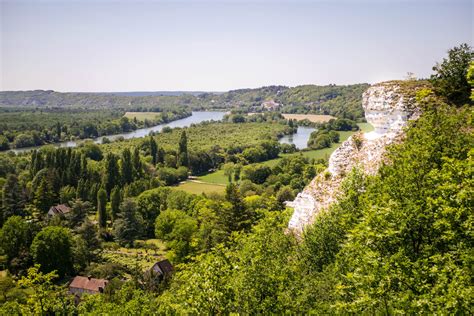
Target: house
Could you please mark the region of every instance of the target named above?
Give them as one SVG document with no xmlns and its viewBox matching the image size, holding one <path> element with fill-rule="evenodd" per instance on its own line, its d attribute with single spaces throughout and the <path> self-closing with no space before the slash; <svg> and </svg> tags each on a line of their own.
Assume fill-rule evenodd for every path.
<svg viewBox="0 0 474 316">
<path fill-rule="evenodd" d="M 271 111 L 276 111 L 280 108 L 280 104 L 278 103 L 273 100 L 269 100 L 262 103 L 261 105 L 264 110 Z"/>
<path fill-rule="evenodd" d="M 164 260 L 157 262 L 145 273 L 152 277 L 156 277 L 160 280 L 161 280 L 165 279 L 171 275 L 174 269 L 169 260 L 165 259 Z"/>
<path fill-rule="evenodd" d="M 53 206 L 52 205 L 47 214 L 51 217 L 57 215 L 64 216 L 70 212 L 72 210 L 67 205 L 63 204 L 58 204 L 60 205 Z"/>
<path fill-rule="evenodd" d="M 69 292 L 79 297 L 84 293 L 90 294 L 94 294 L 103 293 L 108 283 L 108 280 L 91 278 L 90 276 L 86 277 L 80 276 L 76 276 L 70 284 L 69 287 Z"/>
</svg>

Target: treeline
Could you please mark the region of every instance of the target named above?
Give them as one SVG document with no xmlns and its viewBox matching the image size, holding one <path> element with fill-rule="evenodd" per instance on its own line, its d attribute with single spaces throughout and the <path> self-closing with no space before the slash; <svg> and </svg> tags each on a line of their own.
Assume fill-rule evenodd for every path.
<svg viewBox="0 0 474 316">
<path fill-rule="evenodd" d="M 133 131 L 139 128 L 148 127 L 182 118 L 192 114 L 186 111 L 176 111 L 164 112 L 155 119 L 141 121 L 135 119 L 131 120 L 123 116 L 124 112 L 120 110 L 96 110 L 90 109 L 86 110 L 70 109 L 36 109 L 32 110 L 14 109 L 0 109 L 0 150 L 6 150 L 12 148 L 19 148 L 35 146 L 71 140 L 93 138 L 108 135 Z"/>
<path fill-rule="evenodd" d="M 341 118 L 346 118 L 354 120 L 361 120 L 364 116 L 361 100 L 362 93 L 368 88 L 369 84 L 357 84 L 344 86 L 330 85 L 325 86 L 307 85 L 293 87 L 279 86 L 271 86 L 254 89 L 247 89 L 233 90 L 222 94 L 216 95 L 208 93 L 200 95 L 198 98 L 202 99 L 204 104 L 211 102 L 212 106 L 217 106 L 223 108 L 235 108 L 249 112 L 263 112 L 262 103 L 269 100 L 272 100 L 281 105 L 279 109 L 282 113 L 321 114 L 331 115 Z"/>
<path fill-rule="evenodd" d="M 312 132 L 309 139 L 307 143 L 308 148 L 315 149 L 315 150 L 320 149 L 327 148 L 331 147 L 333 143 L 338 143 L 340 139 L 340 135 L 337 131 L 358 131 L 359 127 L 356 122 L 348 119 L 331 119 L 330 121 L 323 123 L 315 123 L 316 130 Z"/>
<path fill-rule="evenodd" d="M 223 109 L 236 109 L 248 112 L 259 112 L 263 110 L 262 103 L 269 100 L 273 100 L 280 104 L 280 110 L 285 113 L 302 113 L 327 114 L 342 118 L 348 118 L 354 120 L 363 119 L 363 111 L 361 101 L 361 96 L 369 84 L 356 84 L 344 86 L 330 85 L 325 86 L 307 85 L 293 87 L 281 86 L 270 86 L 253 89 L 245 89 L 233 90 L 223 93 L 184 94 L 172 96 L 128 96 L 111 94 L 89 93 L 64 93 L 40 90 L 34 91 L 8 91 L 0 92 L 0 106 L 7 107 L 36 107 L 41 108 L 58 107 L 72 109 L 76 108 L 99 109 L 119 108 L 128 111 L 152 111 L 161 112 L 179 109 L 196 110 Z"/>
</svg>

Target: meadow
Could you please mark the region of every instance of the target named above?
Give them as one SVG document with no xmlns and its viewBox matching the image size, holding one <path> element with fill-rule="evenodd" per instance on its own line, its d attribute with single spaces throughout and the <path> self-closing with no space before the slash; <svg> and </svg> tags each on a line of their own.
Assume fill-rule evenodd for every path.
<svg viewBox="0 0 474 316">
<path fill-rule="evenodd" d="M 298 121 L 304 120 L 308 120 L 311 122 L 316 123 L 327 122 L 332 119 L 337 119 L 333 116 L 329 115 L 306 114 L 284 114 L 283 112 L 282 116 L 286 119 L 292 119 Z"/>
<path fill-rule="evenodd" d="M 139 121 L 152 120 L 158 121 L 161 118 L 162 114 L 161 112 L 126 112 L 124 115 L 124 117 L 126 117 L 131 120 L 135 119 Z"/>
</svg>

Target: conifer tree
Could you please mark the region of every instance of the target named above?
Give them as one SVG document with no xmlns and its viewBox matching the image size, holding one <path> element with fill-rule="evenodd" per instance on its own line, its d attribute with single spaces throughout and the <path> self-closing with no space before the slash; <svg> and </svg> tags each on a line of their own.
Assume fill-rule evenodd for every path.
<svg viewBox="0 0 474 316">
<path fill-rule="evenodd" d="M 116 220 L 118 215 L 121 201 L 121 191 L 119 187 L 117 186 L 112 190 L 111 195 L 110 201 L 111 203 L 111 212 L 113 222 L 115 220 Z"/>
<path fill-rule="evenodd" d="M 51 184 L 50 184 L 45 176 L 41 180 L 39 185 L 36 190 L 34 195 L 35 195 L 34 203 L 37 208 L 43 213 L 46 213 L 49 209 L 54 203 L 54 194 L 52 190 Z"/>
<path fill-rule="evenodd" d="M 135 147 L 133 153 L 133 157 L 132 161 L 133 165 L 133 169 L 134 175 L 133 174 L 134 179 L 139 179 L 142 175 L 142 168 L 140 156 L 140 151 L 138 147 Z"/>
<path fill-rule="evenodd" d="M 186 131 L 183 130 L 180 138 L 178 152 L 178 167 L 183 166 L 188 167 L 189 165 L 188 151 L 187 144 L 187 138 Z"/>
<path fill-rule="evenodd" d="M 158 147 L 156 142 L 152 135 L 151 137 L 150 135 L 149 144 L 150 142 L 150 154 L 152 158 L 152 164 L 156 166 L 157 160 Z"/>
<path fill-rule="evenodd" d="M 122 181 L 124 184 L 128 184 L 132 182 L 133 180 L 133 169 L 131 153 L 129 149 L 125 148 L 122 153 L 121 170 Z"/>
<path fill-rule="evenodd" d="M 97 197 L 97 203 L 98 221 L 100 228 L 106 228 L 107 216 L 106 211 L 107 195 L 106 191 L 102 188 L 98 190 Z"/>
<path fill-rule="evenodd" d="M 3 224 L 10 216 L 17 215 L 23 215 L 25 205 L 23 195 L 17 178 L 15 174 L 10 174 L 7 179 L 3 187 L 2 202 L 2 209 L 1 207 L 2 214 L 0 217 L 0 224 Z"/>
<path fill-rule="evenodd" d="M 119 184 L 120 177 L 118 165 L 117 160 L 117 156 L 111 153 L 107 155 L 106 160 L 106 167 L 104 183 L 106 192 L 109 194 L 113 188 L 114 187 Z"/>
<path fill-rule="evenodd" d="M 252 223 L 252 211 L 246 209 L 242 198 L 236 184 L 234 183 L 229 183 L 226 188 L 225 195 L 225 199 L 230 203 L 230 207 L 224 208 L 222 212 L 221 220 L 223 225 L 229 233 L 234 231 L 238 231 L 249 228 Z"/>
</svg>

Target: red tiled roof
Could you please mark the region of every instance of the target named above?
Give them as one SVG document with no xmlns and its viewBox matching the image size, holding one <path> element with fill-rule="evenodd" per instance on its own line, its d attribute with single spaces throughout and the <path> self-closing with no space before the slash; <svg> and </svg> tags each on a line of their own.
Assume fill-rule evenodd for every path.
<svg viewBox="0 0 474 316">
<path fill-rule="evenodd" d="M 71 288 L 75 288 L 87 290 L 91 291 L 100 292 L 99 288 L 100 288 L 104 289 L 108 282 L 107 280 L 103 279 L 99 279 L 91 278 L 80 276 L 76 276 L 73 280 L 69 286 Z"/>
</svg>

